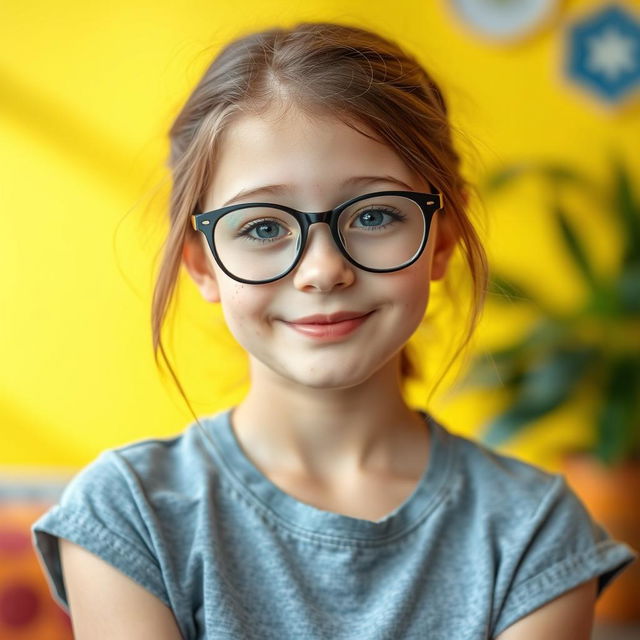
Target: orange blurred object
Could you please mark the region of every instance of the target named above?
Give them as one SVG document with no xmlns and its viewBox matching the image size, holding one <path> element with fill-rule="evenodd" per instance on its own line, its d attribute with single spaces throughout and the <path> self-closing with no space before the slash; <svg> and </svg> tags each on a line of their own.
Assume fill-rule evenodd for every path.
<svg viewBox="0 0 640 640">
<path fill-rule="evenodd" d="M 30 528 L 33 522 L 52 505 L 48 503 L 27 501 L 0 501 L 0 640 L 74 640 L 69 616 L 55 601 L 51 595 L 48 584 L 40 566 L 36 553 L 32 546 Z"/>
<path fill-rule="evenodd" d="M 567 455 L 563 461 L 563 472 L 568 482 L 583 502 L 594 519 L 604 526 L 615 539 L 627 543 L 637 551 L 640 551 L 640 461 L 627 462 L 612 468 L 605 467 L 594 457 L 586 455 Z M 608 585 L 598 600 L 595 611 L 596 620 L 615 623 L 640 623 L 640 562 L 636 561 L 629 566 Z"/>
</svg>

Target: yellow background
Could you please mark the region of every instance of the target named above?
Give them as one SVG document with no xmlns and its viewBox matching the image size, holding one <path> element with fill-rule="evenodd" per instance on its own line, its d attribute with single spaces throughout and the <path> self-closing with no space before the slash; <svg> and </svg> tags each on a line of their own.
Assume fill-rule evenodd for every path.
<svg viewBox="0 0 640 640">
<path fill-rule="evenodd" d="M 156 372 L 151 349 L 150 294 L 165 227 L 168 176 L 164 166 L 170 122 L 220 46 L 241 32 L 304 20 L 332 20 L 377 29 L 407 47 L 435 74 L 450 104 L 454 122 L 464 133 L 457 141 L 472 181 L 510 162 L 538 159 L 566 162 L 599 180 L 608 178 L 608 150 L 617 148 L 637 172 L 640 110 L 637 99 L 614 111 L 563 77 L 565 25 L 600 2 L 565 2 L 540 30 L 522 41 L 502 45 L 477 36 L 462 23 L 444 1 L 258 2 L 128 2 L 91 3 L 63 0 L 58 2 L 6 2 L 0 10 L 0 118 L 2 310 L 0 314 L 0 443 L 0 466 L 18 473 L 33 466 L 74 469 L 87 463 L 103 449 L 143 438 L 178 434 L 193 418 L 169 379 Z M 560 244 L 535 184 L 525 183 L 487 201 L 487 248 L 492 262 L 561 308 L 578 303 L 583 289 Z M 218 309 L 204 303 L 183 271 L 173 328 L 165 332 L 173 363 L 198 416 L 230 406 L 242 396 L 246 372 L 241 352 L 225 329 Z M 589 439 L 590 400 L 584 398 L 543 421 L 501 450 L 553 469 L 561 447 Z M 433 411 L 452 431 L 473 435 L 496 407 L 496 399 L 477 392 L 449 398 L 446 383 L 434 400 Z M 476 349 L 511 340 L 527 325 L 527 312 L 488 307 L 477 335 Z M 583 207 L 579 229 L 601 265 L 615 261 L 615 237 L 596 211 Z"/>
</svg>

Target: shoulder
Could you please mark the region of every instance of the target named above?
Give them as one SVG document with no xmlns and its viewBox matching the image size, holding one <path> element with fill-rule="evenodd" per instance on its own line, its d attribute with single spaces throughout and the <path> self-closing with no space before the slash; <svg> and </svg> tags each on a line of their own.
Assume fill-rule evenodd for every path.
<svg viewBox="0 0 640 640">
<path fill-rule="evenodd" d="M 217 468 L 210 450 L 206 449 L 203 439 L 192 425 L 175 437 L 141 440 L 106 450 L 78 472 L 66 486 L 59 500 L 32 525 L 33 543 L 50 578 L 55 597 L 62 606 L 68 607 L 67 594 L 62 573 L 59 540 L 63 538 L 76 545 L 65 548 L 75 550 L 74 558 L 88 552 L 103 562 L 94 561 L 95 568 L 110 564 L 170 607 L 174 586 L 166 577 L 175 573 L 174 562 L 187 562 L 195 533 L 193 522 L 208 505 L 209 494 L 216 491 Z"/>
<path fill-rule="evenodd" d="M 490 449 L 481 443 L 466 437 L 448 432 L 455 450 L 455 483 L 459 493 L 458 498 L 465 502 L 469 507 L 473 504 L 485 514 L 492 514 L 497 518 L 503 517 L 508 523 L 516 519 L 522 521 L 531 518 L 546 500 L 553 500 L 553 496 L 566 495 L 572 492 L 567 486 L 562 475 L 550 472 L 540 467 L 513 456 L 500 453 Z"/>
<path fill-rule="evenodd" d="M 555 563 L 554 572 L 572 571 L 572 567 L 579 565 L 600 570 L 599 592 L 623 568 L 634 558 L 630 547 L 612 538 L 608 531 L 592 517 L 587 508 L 567 482 L 564 474 L 551 472 L 512 456 L 501 454 L 462 436 L 450 434 L 456 454 L 455 472 L 450 478 L 451 496 L 454 507 L 452 517 L 457 527 L 463 527 L 475 541 L 482 539 L 500 555 L 500 570 L 508 581 L 514 577 L 511 572 L 517 572 L 519 580 L 523 581 L 549 569 Z"/>
<path fill-rule="evenodd" d="M 514 457 L 498 453 L 465 437 L 450 434 L 456 455 L 455 473 L 451 477 L 455 507 L 452 519 L 458 529 L 464 530 L 476 549 L 483 547 L 485 555 L 494 557 L 491 572 L 493 583 L 494 620 L 493 631 L 497 635 L 544 604 L 565 594 L 552 608 L 522 624 L 536 630 L 553 614 L 568 619 L 568 606 L 588 612 L 592 606 L 594 587 L 597 598 L 609 582 L 638 556 L 628 545 L 612 538 L 607 530 L 593 518 L 581 500 L 568 484 L 563 474 L 553 473 Z"/>
<path fill-rule="evenodd" d="M 97 549 L 110 551 L 126 549 L 129 557 L 135 555 L 148 565 L 153 563 L 168 531 L 187 528 L 197 513 L 209 503 L 211 495 L 218 490 L 218 468 L 211 450 L 206 447 L 203 437 L 193 424 L 174 437 L 145 439 L 105 450 L 76 474 L 65 487 L 58 501 L 32 525 L 36 543 L 45 553 L 57 554 L 56 537 L 64 537 L 88 548 L 96 554 Z"/>
<path fill-rule="evenodd" d="M 128 494 L 136 500 L 151 502 L 156 498 L 160 499 L 168 492 L 178 493 L 185 498 L 196 498 L 202 485 L 198 480 L 204 477 L 210 478 L 218 475 L 218 468 L 204 437 L 196 423 L 192 423 L 181 433 L 172 437 L 143 439 L 105 450 L 76 474 L 65 488 L 60 501 L 61 505 L 72 506 L 76 499 L 92 497 L 93 501 L 119 494 Z"/>
</svg>

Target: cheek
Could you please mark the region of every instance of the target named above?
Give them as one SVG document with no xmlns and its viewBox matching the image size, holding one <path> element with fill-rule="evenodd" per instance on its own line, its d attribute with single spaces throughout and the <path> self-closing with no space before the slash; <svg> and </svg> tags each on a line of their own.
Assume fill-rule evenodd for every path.
<svg viewBox="0 0 640 640">
<path fill-rule="evenodd" d="M 242 343 L 241 336 L 261 336 L 265 331 L 263 323 L 267 318 L 272 295 L 266 287 L 255 285 L 245 285 L 241 283 L 226 283 L 225 287 L 221 287 L 221 304 L 224 317 L 228 327 L 234 336 Z"/>
<path fill-rule="evenodd" d="M 418 318 L 419 323 L 422 319 L 426 311 L 430 295 L 431 273 L 432 263 L 433 243 L 430 242 L 417 262 L 406 270 L 405 277 L 402 281 L 398 282 L 398 288 L 406 301 L 407 313 L 411 313 Z"/>
<path fill-rule="evenodd" d="M 429 281 L 424 282 L 421 280 L 398 288 L 398 293 L 402 296 L 403 302 L 403 311 L 406 315 L 407 321 L 417 326 L 423 319 L 428 305 L 429 297 Z"/>
<path fill-rule="evenodd" d="M 422 320 L 429 300 L 430 286 L 430 272 L 427 261 L 420 260 L 414 265 L 413 265 L 403 272 L 398 272 L 396 277 L 389 282 L 391 293 L 398 301 L 403 313 L 407 314 L 407 319 L 411 319 L 418 322 Z"/>
</svg>

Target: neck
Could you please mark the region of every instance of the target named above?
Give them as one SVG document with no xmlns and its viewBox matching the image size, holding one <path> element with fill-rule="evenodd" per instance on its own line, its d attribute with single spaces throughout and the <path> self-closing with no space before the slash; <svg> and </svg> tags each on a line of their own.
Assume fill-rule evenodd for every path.
<svg viewBox="0 0 640 640">
<path fill-rule="evenodd" d="M 397 476 L 419 476 L 424 466 L 424 444 L 427 433 L 423 419 L 406 404 L 403 396 L 397 356 L 359 386 L 337 389 L 320 389 L 306 387 L 274 374 L 259 363 L 252 362 L 252 385 L 247 395 L 233 412 L 232 425 L 243 448 L 259 467 L 268 472 L 304 476 L 327 482 L 332 478 L 372 473 Z"/>
</svg>

